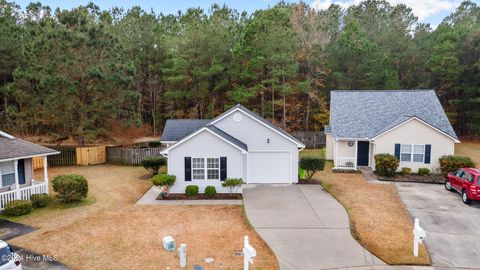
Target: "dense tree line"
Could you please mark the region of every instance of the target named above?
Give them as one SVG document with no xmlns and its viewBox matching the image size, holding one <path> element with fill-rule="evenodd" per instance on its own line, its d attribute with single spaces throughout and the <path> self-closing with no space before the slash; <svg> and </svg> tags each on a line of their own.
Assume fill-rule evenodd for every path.
<svg viewBox="0 0 480 270">
<path fill-rule="evenodd" d="M 151 126 L 154 133 L 159 133 L 166 118 L 211 118 L 238 102 L 246 105 L 277 124 L 290 130 L 320 130 L 328 121 L 328 96 L 331 89 L 407 89 L 432 88 L 436 90 L 457 132 L 464 136 L 478 136 L 480 132 L 480 7 L 469 1 L 464 2 L 434 30 L 427 24 L 421 23 L 409 7 L 402 4 L 394 6 L 383 0 L 368 0 L 345 9 L 333 4 L 326 10 L 315 10 L 303 3 L 281 4 L 249 14 L 230 9 L 226 6 L 213 5 L 208 11 L 192 8 L 174 15 L 155 14 L 137 7 L 127 10 L 116 8 L 106 11 L 93 4 L 69 10 L 52 9 L 39 3 L 32 3 L 22 10 L 16 3 L 0 0 L 0 128 L 23 135 L 42 134 L 91 138 L 108 135 L 114 125 L 128 127 Z"/>
</svg>

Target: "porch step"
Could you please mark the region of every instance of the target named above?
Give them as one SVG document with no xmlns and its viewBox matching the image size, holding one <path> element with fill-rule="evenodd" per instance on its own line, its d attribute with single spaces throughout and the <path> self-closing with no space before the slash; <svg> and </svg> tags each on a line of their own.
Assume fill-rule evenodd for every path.
<svg viewBox="0 0 480 270">
<path fill-rule="evenodd" d="M 366 166 L 358 166 L 358 171 L 359 169 L 365 179 L 368 183 L 383 184 L 392 184 L 392 182 L 378 180 L 378 179 L 371 168 Z"/>
</svg>

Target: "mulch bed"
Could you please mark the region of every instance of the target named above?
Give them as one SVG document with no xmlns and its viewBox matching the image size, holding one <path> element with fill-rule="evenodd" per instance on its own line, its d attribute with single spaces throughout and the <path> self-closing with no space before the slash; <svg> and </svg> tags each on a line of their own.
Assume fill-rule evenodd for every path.
<svg viewBox="0 0 480 270">
<path fill-rule="evenodd" d="M 417 174 L 397 174 L 396 176 L 392 178 L 377 176 L 380 181 L 384 181 L 405 182 L 426 183 L 442 184 L 445 182 L 445 178 L 441 175 L 436 174 L 432 174 L 424 176 L 421 176 Z"/>
<path fill-rule="evenodd" d="M 304 179 L 299 179 L 298 182 L 298 184 L 307 185 L 319 185 L 322 183 L 318 180 L 314 179 L 310 180 Z"/>
<path fill-rule="evenodd" d="M 238 200 L 243 198 L 241 194 L 233 194 L 219 193 L 212 197 L 208 197 L 204 194 L 199 194 L 195 196 L 189 197 L 185 194 L 169 194 L 167 198 L 163 198 L 157 197 L 157 200 Z"/>
</svg>

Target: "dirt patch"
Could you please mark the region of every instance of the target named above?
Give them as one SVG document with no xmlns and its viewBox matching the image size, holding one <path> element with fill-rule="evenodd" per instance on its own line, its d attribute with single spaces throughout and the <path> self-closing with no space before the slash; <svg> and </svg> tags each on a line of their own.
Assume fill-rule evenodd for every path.
<svg viewBox="0 0 480 270">
<path fill-rule="evenodd" d="M 212 197 L 209 197 L 204 194 L 200 194 L 193 196 L 190 197 L 185 194 L 170 194 L 165 198 L 157 197 L 157 200 L 239 200 L 243 199 L 242 194 L 231 194 L 219 193 Z"/>
<path fill-rule="evenodd" d="M 310 180 L 306 179 L 299 179 L 298 182 L 298 184 L 311 185 L 319 185 L 320 183 L 320 182 L 315 180 L 315 179 Z"/>
<path fill-rule="evenodd" d="M 145 172 L 144 168 L 129 166 L 99 165 L 95 166 L 54 168 L 48 169 L 51 177 L 58 174 L 75 173 L 85 175 L 89 183 L 89 204 L 73 206 L 68 208 L 48 208 L 39 210 L 16 220 L 41 229 L 11 240 L 12 244 L 31 250 L 36 253 L 57 256 L 61 262 L 74 269 L 167 269 L 178 269 L 178 259 L 174 253 L 168 253 L 162 249 L 162 236 L 171 235 L 176 239 L 176 244 L 187 243 L 188 270 L 195 264 L 203 265 L 207 269 L 240 269 L 242 265 L 242 257 L 233 256 L 234 252 L 242 249 L 244 234 L 249 236 L 258 256 L 252 269 L 278 269 L 278 264 L 272 251 L 248 224 L 242 206 L 154 206 L 132 205 L 152 186 L 149 181 L 139 180 Z M 202 261 L 209 256 L 216 260 L 211 266 Z"/>
<path fill-rule="evenodd" d="M 319 172 L 314 176 L 321 181 L 323 186 L 329 192 L 346 208 L 350 219 L 352 234 L 365 248 L 384 261 L 390 264 L 409 265 L 413 264 L 424 265 L 430 264 L 430 260 L 425 246 L 421 246 L 418 258 L 413 256 L 413 238 L 412 234 L 413 228 L 413 222 L 393 185 L 377 184 L 367 183 L 361 174 L 346 174 L 348 173 L 335 174 L 331 172 L 332 162 L 327 162 L 325 171 Z"/>
</svg>

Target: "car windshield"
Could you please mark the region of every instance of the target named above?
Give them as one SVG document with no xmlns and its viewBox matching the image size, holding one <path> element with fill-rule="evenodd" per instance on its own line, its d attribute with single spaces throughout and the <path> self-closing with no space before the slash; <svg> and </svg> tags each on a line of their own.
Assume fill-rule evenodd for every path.
<svg viewBox="0 0 480 270">
<path fill-rule="evenodd" d="M 0 266 L 5 264 L 12 260 L 13 258 L 13 250 L 8 246 L 6 246 L 0 249 Z"/>
</svg>

